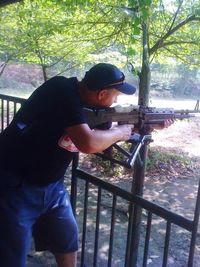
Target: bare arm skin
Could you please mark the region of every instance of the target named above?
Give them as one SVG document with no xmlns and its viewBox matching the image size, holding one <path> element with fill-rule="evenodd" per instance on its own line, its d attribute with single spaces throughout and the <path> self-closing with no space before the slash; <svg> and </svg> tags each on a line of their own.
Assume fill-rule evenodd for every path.
<svg viewBox="0 0 200 267">
<path fill-rule="evenodd" d="M 108 130 L 96 130 L 98 129 L 91 130 L 87 124 L 81 124 L 79 125 L 73 126 L 66 129 L 67 133 L 75 145 L 81 152 L 89 154 L 90 153 L 95 153 L 100 152 L 104 150 L 114 143 L 118 141 L 125 141 L 129 139 L 131 135 L 133 127 L 133 125 L 123 125 L 117 126 Z"/>
<path fill-rule="evenodd" d="M 161 130 L 167 128 L 173 124 L 174 122 L 174 121 L 170 119 L 166 119 L 165 121 L 164 119 L 163 125 L 157 125 L 156 127 L 152 127 L 156 130 Z"/>
</svg>

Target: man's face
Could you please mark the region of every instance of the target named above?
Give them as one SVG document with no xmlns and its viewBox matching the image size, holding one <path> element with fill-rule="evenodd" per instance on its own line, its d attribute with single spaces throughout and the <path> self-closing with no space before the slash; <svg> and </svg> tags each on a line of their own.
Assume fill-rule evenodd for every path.
<svg viewBox="0 0 200 267">
<path fill-rule="evenodd" d="M 117 102 L 117 99 L 120 94 L 121 94 L 118 90 L 114 89 L 105 89 L 101 91 L 100 91 L 98 96 L 99 100 L 99 105 L 103 107 L 110 107 L 112 104 Z"/>
</svg>

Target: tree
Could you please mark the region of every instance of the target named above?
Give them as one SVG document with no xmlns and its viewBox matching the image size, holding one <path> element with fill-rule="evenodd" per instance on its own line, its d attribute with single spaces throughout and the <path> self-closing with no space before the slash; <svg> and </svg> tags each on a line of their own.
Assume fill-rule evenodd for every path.
<svg viewBox="0 0 200 267">
<path fill-rule="evenodd" d="M 16 56 L 29 62 L 40 64 L 44 75 L 44 79 L 48 78 L 47 69 L 63 62 L 70 68 L 91 61 L 91 55 L 104 50 L 105 48 L 114 47 L 127 57 L 127 62 L 133 65 L 140 81 L 139 99 L 139 103 L 143 105 L 148 105 L 149 99 L 150 82 L 151 76 L 150 65 L 155 59 L 161 61 L 165 57 L 175 57 L 179 60 L 195 65 L 199 65 L 199 25 L 200 19 L 199 12 L 199 0 L 192 0 L 188 1 L 180 0 L 145 0 L 141 1 L 137 0 L 100 0 L 96 1 L 92 0 L 85 1 L 79 0 L 75 1 L 65 0 L 50 1 L 38 0 L 25 0 L 20 4 L 12 5 L 4 8 L 4 16 L 11 16 L 15 19 L 12 23 L 2 26 L 10 31 L 11 37 L 6 37 L 4 41 L 0 40 L 0 47 L 15 48 L 20 53 Z M 136 60 L 138 64 L 134 63 Z"/>
<path fill-rule="evenodd" d="M 85 2 L 81 1 L 77 1 L 79 11 L 84 29 L 80 29 L 87 35 L 79 34 L 80 42 L 86 43 L 94 41 L 94 48 L 99 50 L 103 47 L 107 47 L 115 45 L 121 52 L 127 56 L 127 61 L 133 65 L 135 60 L 139 61 L 139 66 L 136 66 L 135 71 L 139 77 L 139 104 L 148 106 L 151 76 L 150 65 L 155 59 L 161 62 L 164 57 L 172 57 L 191 65 L 199 66 L 200 62 L 199 46 L 200 42 L 200 13 L 199 0 L 186 1 L 182 0 L 165 0 L 121 1 L 117 0 L 113 1 L 94 1 L 90 0 Z M 62 2 L 64 7 L 68 1 Z"/>
<path fill-rule="evenodd" d="M 188 64 L 193 65 L 199 66 L 200 62 L 199 46 L 200 42 L 200 34 L 199 30 L 200 20 L 200 16 L 199 1 L 185 1 L 182 0 L 178 1 L 171 1 L 167 3 L 167 1 L 162 1 L 152 9 L 153 11 L 150 17 L 151 19 L 151 24 L 148 25 L 148 32 L 145 34 L 148 39 L 148 44 L 149 64 L 155 57 L 159 57 L 163 56 L 168 57 L 173 57 L 184 62 Z M 149 89 L 147 85 L 146 90 L 140 93 L 141 98 L 149 94 Z M 148 96 L 145 102 L 145 104 L 148 104 Z M 146 72 L 143 76 L 147 76 Z"/>
<path fill-rule="evenodd" d="M 2 37 L 0 43 L 1 54 L 5 56 L 7 53 L 9 56 L 9 60 L 23 60 L 23 61 L 40 65 L 42 69 L 44 80 L 48 79 L 48 74 L 47 70 L 50 69 L 56 65 L 59 65 L 59 73 L 70 69 L 76 66 L 81 66 L 85 59 L 84 59 L 92 49 L 93 44 L 82 45 L 75 43 L 75 37 L 80 36 L 80 19 L 76 10 L 72 8 L 66 8 L 63 10 L 61 5 L 56 5 L 51 1 L 34 1 L 24 0 L 22 4 L 11 5 L 1 10 L 3 23 L 0 30 Z M 73 26 L 73 28 L 69 30 L 68 25 Z M 76 23 L 73 22 L 76 18 Z"/>
</svg>

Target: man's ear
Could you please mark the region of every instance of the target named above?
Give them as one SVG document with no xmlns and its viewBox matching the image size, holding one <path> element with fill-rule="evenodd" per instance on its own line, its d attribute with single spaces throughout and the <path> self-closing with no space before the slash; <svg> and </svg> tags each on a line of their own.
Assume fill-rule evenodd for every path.
<svg viewBox="0 0 200 267">
<path fill-rule="evenodd" d="M 106 98 L 108 94 L 108 90 L 104 89 L 102 90 L 100 90 L 97 95 L 99 101 L 101 101 L 101 100 Z"/>
</svg>

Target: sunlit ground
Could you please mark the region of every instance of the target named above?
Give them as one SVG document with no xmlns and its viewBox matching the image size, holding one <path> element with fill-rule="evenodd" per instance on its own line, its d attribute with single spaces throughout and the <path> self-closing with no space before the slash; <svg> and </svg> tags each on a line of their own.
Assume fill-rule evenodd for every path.
<svg viewBox="0 0 200 267">
<path fill-rule="evenodd" d="M 165 108 L 183 109 L 189 109 L 193 110 L 195 107 L 197 100 L 183 99 L 164 99 L 150 98 L 150 101 L 149 106 L 163 108 L 167 107 Z M 118 104 L 125 104 L 129 103 L 130 104 L 137 105 L 138 103 L 138 96 L 134 95 L 133 96 L 127 95 L 120 95 L 118 98 Z"/>
<path fill-rule="evenodd" d="M 199 132 L 200 124 L 200 114 L 195 114 L 195 118 L 174 121 L 176 122 L 168 128 L 160 131 L 153 132 L 153 137 L 154 141 L 150 146 L 160 146 L 160 147 L 176 149 L 181 152 L 188 154 L 190 156 L 195 156 L 200 157 L 200 130 Z M 183 109 L 187 109 L 194 110 L 196 104 L 196 100 L 162 99 L 151 99 L 149 105 L 153 107 L 164 108 L 173 108 L 179 110 Z M 118 100 L 118 104 L 130 104 L 137 105 L 138 100 L 137 96 L 133 96 L 121 95 Z"/>
</svg>

